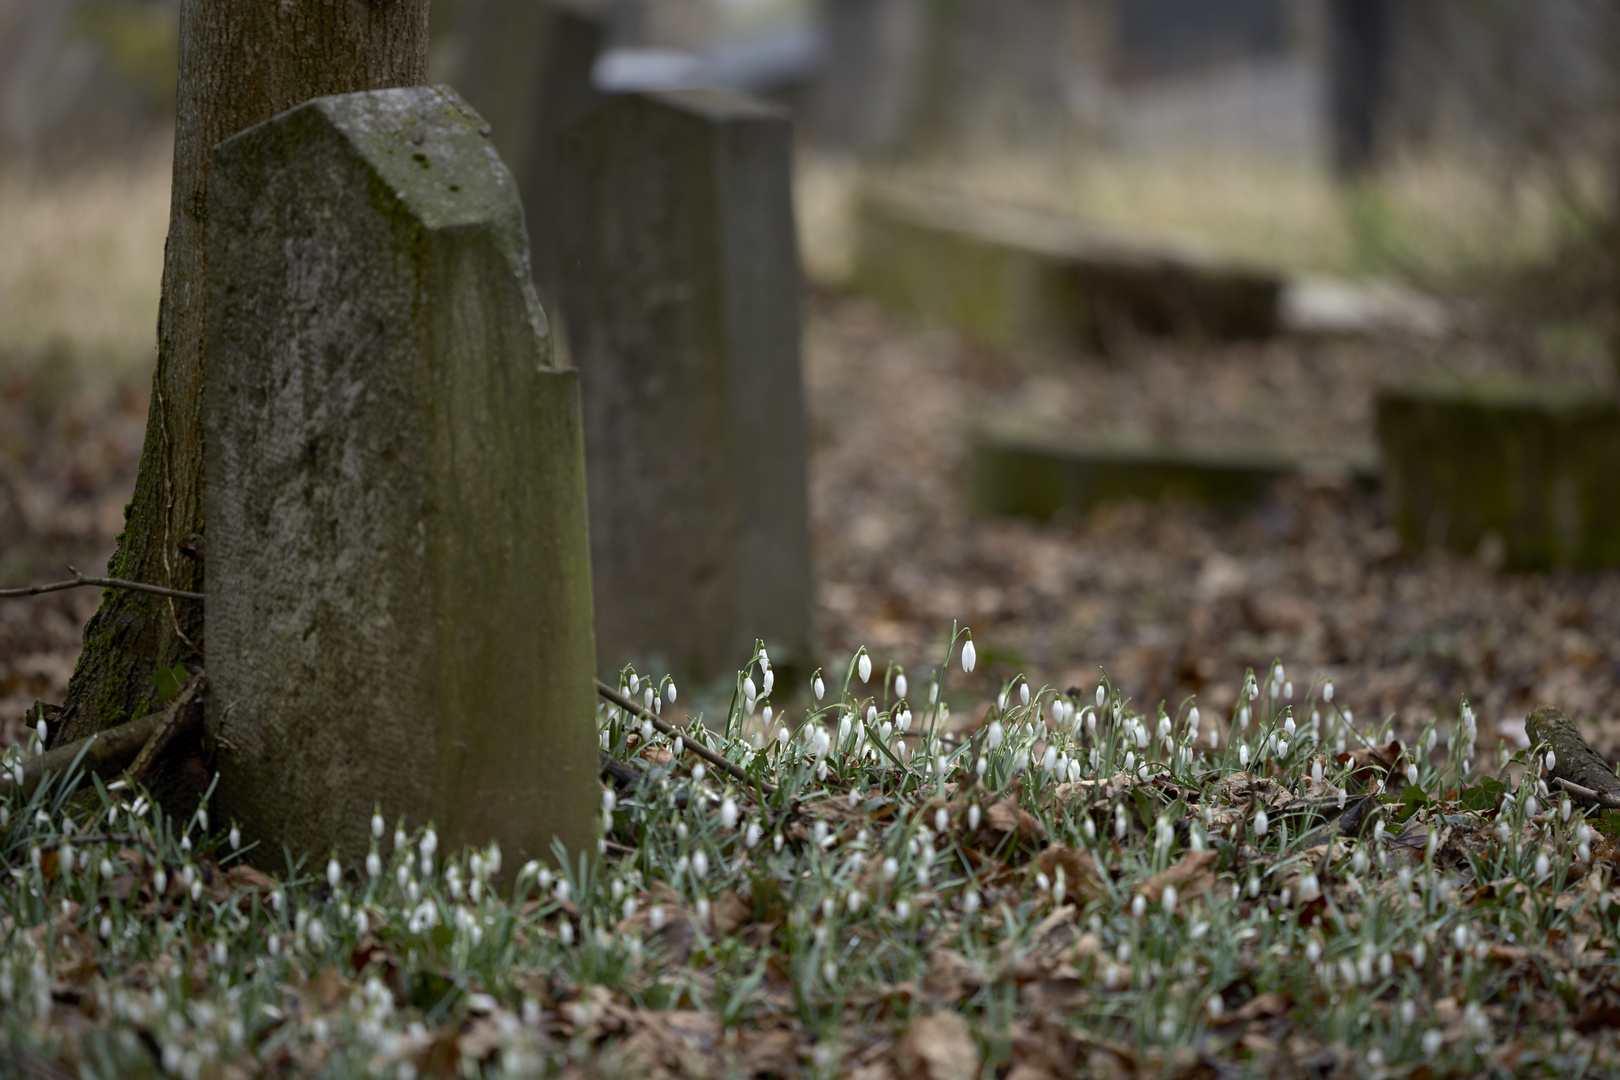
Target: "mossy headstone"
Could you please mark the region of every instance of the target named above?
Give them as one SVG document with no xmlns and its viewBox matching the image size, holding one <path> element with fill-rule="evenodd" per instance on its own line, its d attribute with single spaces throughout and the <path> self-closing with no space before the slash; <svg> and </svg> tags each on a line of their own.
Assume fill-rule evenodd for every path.
<svg viewBox="0 0 1620 1080">
<path fill-rule="evenodd" d="M 1409 549 L 1446 548 L 1471 555 L 1486 542 L 1499 545 L 1507 567 L 1515 569 L 1594 569 L 1620 566 L 1620 408 L 1612 397 L 1577 387 L 1532 383 L 1506 377 L 1475 380 L 1432 380 L 1388 388 L 1379 396 L 1377 414 L 1388 515 Z"/>
<path fill-rule="evenodd" d="M 805 418 L 800 366 L 800 274 L 791 197 L 791 124 L 780 110 L 745 97 L 714 90 L 617 96 L 564 133 L 559 149 L 565 193 L 561 295 L 571 352 L 584 388 L 599 656 L 608 662 L 660 656 L 673 670 L 702 678 L 737 669 L 757 636 L 776 646 L 783 657 L 805 657 L 810 637 L 810 581 Z"/>
<path fill-rule="evenodd" d="M 1019 207 L 985 204 L 937 191 L 874 189 L 863 194 L 857 206 L 857 248 L 852 285 L 900 312 L 953 329 L 984 345 L 1002 347 L 1039 343 L 1107 349 L 1120 333 L 1172 334 L 1199 339 L 1236 340 L 1267 337 L 1278 329 L 1282 280 L 1270 272 L 1107 234 L 1074 219 Z"/>
<path fill-rule="evenodd" d="M 447 844 L 501 842 L 509 867 L 550 854 L 554 836 L 575 851 L 595 846 L 597 813 L 594 665 L 582 427 L 577 374 L 553 367 L 547 321 L 530 280 L 518 195 L 478 116 L 449 88 L 409 88 L 319 98 L 227 140 L 216 149 L 209 191 L 208 381 L 205 393 L 208 727 L 218 749 L 220 803 L 275 863 L 284 844 L 296 854 L 365 853 L 374 802 L 388 822 L 435 823 Z"/>
</svg>

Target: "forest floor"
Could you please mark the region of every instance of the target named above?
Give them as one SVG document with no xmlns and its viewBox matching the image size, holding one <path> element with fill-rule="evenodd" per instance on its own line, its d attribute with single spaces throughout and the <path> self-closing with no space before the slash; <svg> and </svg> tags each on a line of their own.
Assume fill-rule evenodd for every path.
<svg viewBox="0 0 1620 1080">
<path fill-rule="evenodd" d="M 1125 359 L 991 354 L 943 334 L 912 329 L 858 299 L 823 291 L 810 299 L 805 366 L 812 435 L 811 473 L 818 631 L 830 669 L 861 645 L 920 674 L 954 621 L 974 628 L 986 687 L 1017 672 L 1059 688 L 1095 685 L 1102 670 L 1143 710 L 1196 693 L 1203 708 L 1229 716 L 1244 672 L 1280 661 L 1300 684 L 1333 677 L 1344 703 L 1368 722 L 1391 718 L 1405 731 L 1471 703 L 1486 737 L 1520 737 L 1522 718 L 1535 703 L 1553 703 L 1582 721 L 1599 752 L 1620 751 L 1620 574 L 1508 574 L 1481 555 L 1404 554 L 1382 518 L 1378 497 L 1342 476 L 1282 483 L 1267 502 L 1234 516 L 1191 505 L 1120 504 L 1075 521 L 1041 522 L 974 515 L 963 497 L 968 425 L 986 410 L 1016 409 L 1077 431 L 1146 433 L 1243 446 L 1283 443 L 1370 455 L 1373 393 L 1380 380 L 1419 364 L 1456 370 L 1536 370 L 1535 362 L 1476 341 L 1281 341 L 1214 348 L 1145 340 Z M 69 562 L 90 573 L 104 567 L 133 481 L 147 409 L 143 379 L 35 364 L 0 371 L 0 585 L 60 579 Z M 60 701 L 96 595 L 88 590 L 0 603 L 0 713 L 10 725 L 34 699 Z"/>
</svg>

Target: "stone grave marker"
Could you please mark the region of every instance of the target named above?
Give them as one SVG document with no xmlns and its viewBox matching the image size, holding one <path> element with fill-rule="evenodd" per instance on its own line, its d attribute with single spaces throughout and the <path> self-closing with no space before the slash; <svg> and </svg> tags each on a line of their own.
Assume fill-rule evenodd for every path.
<svg viewBox="0 0 1620 1080">
<path fill-rule="evenodd" d="M 297 854 L 364 854 L 374 802 L 388 822 L 435 823 L 447 847 L 499 840 L 509 873 L 527 859 L 549 857 L 554 836 L 574 852 L 595 844 L 597 809 L 594 667 L 582 429 L 577 374 L 553 367 L 547 323 L 531 282 L 517 194 L 477 115 L 449 88 L 407 88 L 314 99 L 219 145 L 209 187 L 209 370 L 206 389 L 208 731 L 219 747 L 220 803 L 274 863 L 285 845 Z"/>
<path fill-rule="evenodd" d="M 1049 519 L 1065 512 L 1085 513 L 1104 503 L 1128 499 L 1157 500 L 1168 496 L 1234 511 L 1262 501 L 1276 481 L 1291 475 L 1344 476 L 1369 489 L 1377 482 L 1376 462 L 1354 456 L 1163 444 L 1070 434 L 1005 417 L 980 423 L 971 434 L 968 479 L 969 503 L 978 511 Z"/>
<path fill-rule="evenodd" d="M 598 653 L 606 661 L 661 657 L 675 670 L 702 678 L 737 668 L 758 636 L 789 658 L 808 656 L 811 611 L 804 404 L 800 370 L 800 276 L 791 198 L 791 127 L 784 113 L 731 92 L 698 90 L 618 96 L 565 133 L 560 148 L 565 185 L 562 297 L 571 350 L 584 387 Z"/>
<path fill-rule="evenodd" d="M 592 69 L 610 41 L 609 13 L 600 6 L 575 0 L 490 0 L 478 8 L 467 32 L 468 40 L 454 80 L 469 101 L 491 121 L 491 137 L 515 175 L 524 208 L 534 275 L 541 297 L 550 306 L 557 297 L 557 225 L 558 199 L 555 145 L 559 133 L 601 101 L 592 83 Z"/>
<path fill-rule="evenodd" d="M 1486 542 L 1499 545 L 1505 566 L 1515 569 L 1561 568 L 1587 570 L 1620 566 L 1620 404 L 1589 389 L 1500 379 L 1415 382 L 1383 390 L 1376 406 L 1388 514 L 1409 549 L 1447 548 L 1471 555 Z"/>
<path fill-rule="evenodd" d="M 950 327 L 982 343 L 999 347 L 1038 342 L 1106 348 L 1116 333 L 1170 333 L 1210 339 L 1263 338 L 1278 329 L 1283 280 L 1267 271 L 1210 260 L 1194 253 L 1131 242 L 1065 217 L 1016 207 L 988 205 L 937 192 L 873 190 L 862 195 L 857 208 L 857 251 L 852 283 L 858 289 L 907 314 Z"/>
</svg>

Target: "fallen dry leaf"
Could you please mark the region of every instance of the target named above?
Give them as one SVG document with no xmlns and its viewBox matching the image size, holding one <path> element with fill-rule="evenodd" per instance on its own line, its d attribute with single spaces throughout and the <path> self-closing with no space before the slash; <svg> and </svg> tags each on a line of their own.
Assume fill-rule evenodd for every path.
<svg viewBox="0 0 1620 1080">
<path fill-rule="evenodd" d="M 980 1058 L 967 1021 L 960 1014 L 950 1011 L 942 1011 L 918 1018 L 909 1025 L 901 1041 L 901 1051 L 917 1065 L 916 1074 L 929 1080 L 975 1080 L 980 1071 Z"/>
<path fill-rule="evenodd" d="M 1162 898 L 1166 886 L 1174 885 L 1183 896 L 1206 890 L 1213 886 L 1215 880 L 1211 869 L 1219 857 L 1216 852 L 1206 850 L 1188 852 L 1173 865 L 1147 879 L 1137 891 L 1150 903 L 1158 903 Z"/>
</svg>

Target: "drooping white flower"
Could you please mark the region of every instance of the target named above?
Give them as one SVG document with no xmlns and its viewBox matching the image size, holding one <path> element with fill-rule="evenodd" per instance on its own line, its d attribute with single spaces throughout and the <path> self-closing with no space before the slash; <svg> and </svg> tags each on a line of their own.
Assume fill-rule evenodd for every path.
<svg viewBox="0 0 1620 1080">
<path fill-rule="evenodd" d="M 774 670 L 768 667 L 763 668 L 761 684 L 761 694 L 767 694 L 771 693 L 774 683 Z"/>
<path fill-rule="evenodd" d="M 1027 680 L 1023 680 L 1020 684 L 1019 692 L 1021 705 L 1027 706 L 1030 701 L 1030 692 Z"/>
<path fill-rule="evenodd" d="M 860 653 L 857 663 L 857 672 L 860 679 L 863 684 L 868 682 L 870 678 L 872 670 L 872 664 L 869 655 L 864 651 Z"/>
<path fill-rule="evenodd" d="M 961 661 L 964 672 L 968 673 L 972 672 L 976 663 L 976 651 L 971 638 L 964 642 L 961 654 Z"/>
<path fill-rule="evenodd" d="M 812 686 L 815 700 L 819 702 L 825 697 L 825 684 L 821 676 L 818 672 L 813 681 Z"/>
<path fill-rule="evenodd" d="M 905 673 L 901 672 L 896 674 L 893 683 L 896 697 L 902 699 L 907 696 L 908 684 Z"/>
<path fill-rule="evenodd" d="M 1263 837 L 1267 834 L 1269 825 L 1269 819 L 1264 807 L 1257 811 L 1253 821 L 1254 830 L 1257 837 Z"/>
<path fill-rule="evenodd" d="M 673 704 L 677 701 L 677 688 L 672 680 L 668 682 L 665 694 L 668 701 Z"/>
<path fill-rule="evenodd" d="M 999 719 L 992 721 L 988 728 L 986 744 L 989 750 L 993 752 L 999 749 L 1003 742 L 1004 731 Z"/>
<path fill-rule="evenodd" d="M 1146 898 L 1139 893 L 1136 894 L 1131 903 L 1131 913 L 1133 918 L 1140 919 L 1145 915 L 1146 909 Z"/>
<path fill-rule="evenodd" d="M 722 827 L 728 830 L 735 828 L 738 818 L 738 808 L 734 798 L 727 794 L 721 805 L 719 816 Z"/>
<path fill-rule="evenodd" d="M 1100 682 L 1095 693 L 1096 707 L 1100 709 L 1106 704 L 1106 685 Z"/>
</svg>

